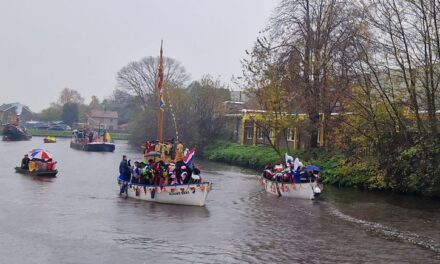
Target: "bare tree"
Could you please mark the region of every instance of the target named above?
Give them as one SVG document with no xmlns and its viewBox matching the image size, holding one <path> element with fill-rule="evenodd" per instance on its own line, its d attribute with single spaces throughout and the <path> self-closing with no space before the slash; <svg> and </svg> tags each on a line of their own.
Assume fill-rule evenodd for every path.
<svg viewBox="0 0 440 264">
<path fill-rule="evenodd" d="M 260 39 L 259 43 L 268 49 L 274 50 L 278 55 L 277 65 L 279 69 L 284 69 L 285 74 L 281 84 L 288 90 L 287 97 L 289 102 L 308 114 L 310 123 L 309 130 L 311 147 L 317 147 L 318 128 L 320 121 L 320 113 L 331 113 L 342 96 L 351 85 L 349 72 L 354 63 L 358 58 L 354 50 L 353 37 L 361 29 L 360 24 L 359 14 L 352 3 L 340 0 L 283 0 L 276 10 L 268 29 L 269 37 L 267 41 Z"/>
<path fill-rule="evenodd" d="M 84 103 L 84 99 L 77 90 L 71 89 L 67 87 L 61 91 L 61 92 L 58 102 L 61 105 L 63 105 L 67 103 L 74 103 L 80 105 L 81 105 Z"/>
<path fill-rule="evenodd" d="M 141 99 L 143 107 L 146 108 L 149 104 L 149 97 L 154 96 L 157 92 L 156 84 L 158 79 L 158 75 L 159 57 L 154 57 L 150 56 L 144 58 L 139 61 L 132 62 L 122 68 L 117 74 L 117 81 L 119 87 L 126 90 Z M 165 86 L 180 87 L 184 85 L 189 79 L 189 75 L 181 64 L 172 58 L 164 57 L 164 70 Z"/>
</svg>

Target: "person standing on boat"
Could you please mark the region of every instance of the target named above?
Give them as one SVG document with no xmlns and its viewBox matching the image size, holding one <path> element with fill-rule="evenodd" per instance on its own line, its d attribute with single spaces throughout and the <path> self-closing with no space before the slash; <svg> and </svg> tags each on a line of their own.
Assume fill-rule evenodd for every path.
<svg viewBox="0 0 440 264">
<path fill-rule="evenodd" d="M 131 173 L 130 167 L 127 160 L 127 156 L 125 155 L 123 155 L 122 161 L 120 163 L 119 167 L 119 171 L 120 175 L 122 175 L 124 180 L 126 181 L 130 181 Z"/>
<path fill-rule="evenodd" d="M 179 140 L 177 145 L 176 152 L 176 161 L 179 161 L 183 159 L 183 149 L 184 151 L 183 147 L 184 147 L 181 141 Z"/>
<path fill-rule="evenodd" d="M 29 169 L 29 164 L 30 160 L 28 156 L 28 154 L 25 154 L 22 160 L 21 164 L 21 168 L 27 170 Z"/>
</svg>

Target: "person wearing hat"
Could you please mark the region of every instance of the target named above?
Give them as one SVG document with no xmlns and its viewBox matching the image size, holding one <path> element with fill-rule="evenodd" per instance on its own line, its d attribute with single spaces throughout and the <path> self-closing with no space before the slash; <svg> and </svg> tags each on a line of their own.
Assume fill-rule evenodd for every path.
<svg viewBox="0 0 440 264">
<path fill-rule="evenodd" d="M 25 154 L 21 162 L 21 168 L 27 170 L 29 169 L 29 164 L 30 160 L 28 156 L 28 154 Z"/>
</svg>

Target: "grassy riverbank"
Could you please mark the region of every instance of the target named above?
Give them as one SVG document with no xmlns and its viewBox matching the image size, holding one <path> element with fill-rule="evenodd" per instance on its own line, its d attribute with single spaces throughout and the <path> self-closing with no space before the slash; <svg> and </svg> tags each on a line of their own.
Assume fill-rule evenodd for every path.
<svg viewBox="0 0 440 264">
<path fill-rule="evenodd" d="M 47 136 L 62 137 L 69 138 L 73 135 L 71 131 L 64 131 L 50 130 L 46 130 L 28 129 L 29 133 L 34 136 Z M 117 140 L 128 140 L 129 134 L 127 133 L 111 133 L 111 135 L 112 139 Z"/>
<path fill-rule="evenodd" d="M 373 160 L 364 159 L 355 162 L 350 160 L 342 154 L 326 153 L 326 152 L 317 150 L 318 151 L 300 151 L 293 153 L 289 153 L 294 157 L 299 157 L 304 164 L 313 164 L 318 166 L 322 169 L 321 176 L 325 183 L 341 186 L 349 186 L 374 190 L 393 189 L 385 183 L 383 174 Z M 218 161 L 250 168 L 261 170 L 265 164 L 284 160 L 284 157 L 280 157 L 273 149 L 267 146 L 245 146 L 235 143 L 222 141 L 218 141 L 206 147 L 204 151 L 205 158 L 214 161 Z M 282 155 L 287 151 L 285 149 L 281 151 Z"/>
</svg>

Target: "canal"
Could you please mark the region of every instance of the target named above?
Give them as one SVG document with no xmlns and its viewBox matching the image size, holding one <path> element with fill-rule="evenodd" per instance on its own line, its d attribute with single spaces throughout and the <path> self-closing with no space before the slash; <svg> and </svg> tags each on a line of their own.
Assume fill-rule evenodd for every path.
<svg viewBox="0 0 440 264">
<path fill-rule="evenodd" d="M 43 144 L 43 138 L 35 137 L 29 142 L 0 142 L 0 263 L 349 263 L 440 263 L 440 200 L 385 193 L 377 193 L 327 187 L 319 201 L 300 200 L 281 198 L 265 193 L 258 184 L 257 172 L 228 165 L 196 160 L 204 178 L 214 183 L 205 207 L 180 206 L 159 204 L 127 199 L 119 197 L 116 177 L 122 154 L 126 154 L 132 161 L 141 159 L 141 155 L 127 145 L 125 141 L 117 141 L 116 153 L 91 153 L 69 149 L 69 139 L 60 139 L 54 144 Z M 35 178 L 15 173 L 13 167 L 19 164 L 24 153 L 35 147 L 44 147 L 50 151 L 58 162 L 59 176 L 53 179 Z"/>
</svg>

